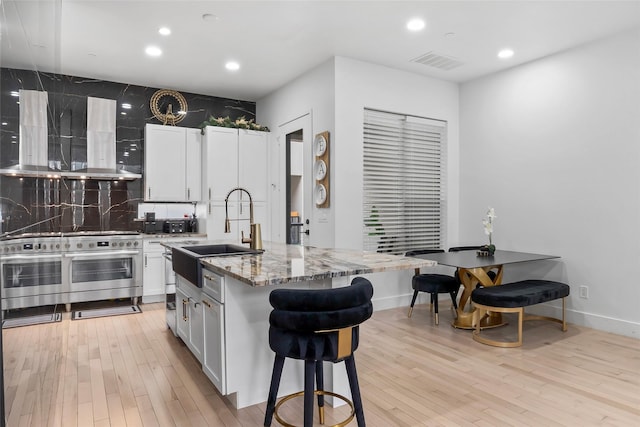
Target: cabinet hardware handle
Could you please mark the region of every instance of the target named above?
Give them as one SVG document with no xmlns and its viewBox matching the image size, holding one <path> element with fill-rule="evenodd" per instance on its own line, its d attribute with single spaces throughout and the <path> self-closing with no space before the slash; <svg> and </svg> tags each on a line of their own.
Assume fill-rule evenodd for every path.
<svg viewBox="0 0 640 427">
<path fill-rule="evenodd" d="M 204 274 L 203 277 L 208 280 L 213 281 L 215 281 L 215 277 Z"/>
<path fill-rule="evenodd" d="M 208 198 L 210 202 L 211 199 L 211 189 L 209 186 L 208 191 Z"/>
<path fill-rule="evenodd" d="M 202 303 L 208 307 L 209 308 L 211 308 L 211 304 L 206 300 L 202 300 Z"/>
<path fill-rule="evenodd" d="M 149 256 L 145 255 L 145 264 L 144 262 L 145 269 L 148 265 L 148 259 L 147 257 Z"/>
<path fill-rule="evenodd" d="M 150 200 L 151 196 L 151 189 L 149 186 L 148 191 L 148 197 Z"/>
<path fill-rule="evenodd" d="M 187 188 L 187 199 L 190 200 L 191 198 L 190 194 L 190 190 L 191 189 Z"/>
<path fill-rule="evenodd" d="M 208 214 L 211 214 L 211 202 L 209 202 L 208 205 Z"/>
<path fill-rule="evenodd" d="M 186 305 L 188 301 L 184 299 L 182 299 L 183 316 L 183 320 L 186 321 L 187 321 L 188 318 L 186 314 Z"/>
</svg>

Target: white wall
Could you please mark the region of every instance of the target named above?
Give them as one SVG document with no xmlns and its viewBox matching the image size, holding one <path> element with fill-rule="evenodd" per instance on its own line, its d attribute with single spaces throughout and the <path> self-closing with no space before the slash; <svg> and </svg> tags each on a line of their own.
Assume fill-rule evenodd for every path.
<svg viewBox="0 0 640 427">
<path fill-rule="evenodd" d="M 314 209 L 312 235 L 322 234 L 312 242 L 316 246 L 362 249 L 362 165 L 363 111 L 365 107 L 444 120 L 448 122 L 449 138 L 449 200 L 448 235 L 457 238 L 458 171 L 455 160 L 458 156 L 458 86 L 454 84 L 373 64 L 337 56 L 332 60 L 309 72 L 272 94 L 257 102 L 257 115 L 261 124 L 267 124 L 273 132 L 279 125 L 312 110 L 314 134 L 326 130 L 331 131 L 330 156 L 331 209 Z M 376 309 L 408 305 L 410 300 L 412 271 L 385 274 L 370 277 L 377 289 L 374 298 Z M 319 222 L 321 215 L 326 215 L 327 223 Z M 273 156 L 285 156 L 281 150 Z M 277 165 L 277 159 L 271 159 L 271 165 Z M 284 205 L 284 199 L 279 203 Z"/>
<path fill-rule="evenodd" d="M 637 280 L 640 263 L 640 56 L 640 31 L 636 30 L 552 56 L 462 85 L 460 91 L 460 235 L 469 243 L 485 240 L 481 223 L 488 206 L 494 206 L 498 217 L 495 224 L 494 242 L 498 248 L 561 255 L 561 261 L 506 268 L 505 281 L 537 275 L 570 283 L 572 291 L 568 304 L 569 321 L 605 330 L 636 336 L 640 335 L 640 286 Z M 588 286 L 589 299 L 579 298 L 579 286 Z"/>
<path fill-rule="evenodd" d="M 286 189 L 285 164 L 285 135 L 280 135 L 279 127 L 305 114 L 310 114 L 312 118 L 312 135 L 323 131 L 328 130 L 333 138 L 334 120 L 334 60 L 331 59 L 260 100 L 256 104 L 256 115 L 259 119 L 260 124 L 268 126 L 274 136 L 269 160 L 270 164 L 272 195 L 271 201 L 272 207 L 272 227 L 274 231 L 278 230 L 283 237 L 280 241 L 284 242 L 285 193 Z M 332 215 L 333 206 L 329 209 L 317 209 L 314 204 L 309 217 L 311 223 L 311 243 L 316 246 L 323 247 L 333 247 L 333 221 L 323 221 L 322 217 Z M 310 159 L 310 148 L 306 147 L 306 156 Z M 311 173 L 305 169 L 305 176 Z M 313 190 L 307 189 L 308 194 Z"/>
<path fill-rule="evenodd" d="M 450 238 L 457 238 L 458 171 L 456 161 L 458 154 L 458 88 L 456 84 L 373 64 L 342 57 L 336 57 L 336 131 L 334 149 L 335 159 L 333 163 L 335 172 L 336 184 L 332 186 L 336 208 L 336 243 L 338 247 L 362 249 L 362 230 L 363 226 L 362 209 L 363 169 L 363 109 L 369 108 L 442 120 L 447 121 L 448 137 L 448 201 L 449 209 L 447 231 Z"/>
<path fill-rule="evenodd" d="M 335 118 L 336 122 L 332 164 L 334 172 L 332 184 L 333 200 L 335 204 L 335 246 L 342 248 L 363 249 L 363 203 L 362 199 L 363 181 L 363 109 L 370 108 L 437 119 L 446 121 L 448 130 L 448 198 L 447 233 L 450 239 L 457 238 L 458 210 L 458 170 L 456 160 L 458 156 L 458 86 L 452 83 L 343 57 L 336 57 L 336 89 Z M 374 303 L 376 309 L 406 306 L 410 303 L 412 270 L 399 272 L 391 272 L 370 277 L 375 288 Z"/>
</svg>

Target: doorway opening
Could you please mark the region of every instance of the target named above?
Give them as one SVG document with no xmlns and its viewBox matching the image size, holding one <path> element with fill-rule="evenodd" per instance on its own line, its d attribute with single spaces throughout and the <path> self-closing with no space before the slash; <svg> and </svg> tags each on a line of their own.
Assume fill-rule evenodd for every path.
<svg viewBox="0 0 640 427">
<path fill-rule="evenodd" d="M 304 160 L 303 129 L 298 129 L 286 135 L 286 206 L 286 240 L 287 244 L 302 244 L 302 230 L 303 226 L 302 219 L 304 216 L 304 185 L 303 172 Z"/>
</svg>

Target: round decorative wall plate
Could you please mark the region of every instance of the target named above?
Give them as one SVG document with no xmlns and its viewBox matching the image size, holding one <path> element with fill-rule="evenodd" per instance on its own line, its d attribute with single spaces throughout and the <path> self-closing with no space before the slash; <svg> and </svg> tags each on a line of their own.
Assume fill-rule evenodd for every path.
<svg viewBox="0 0 640 427">
<path fill-rule="evenodd" d="M 322 156 L 325 152 L 327 148 L 327 142 L 324 136 L 320 134 L 315 137 L 314 143 L 315 155 L 318 156 Z"/>
<path fill-rule="evenodd" d="M 322 184 L 316 184 L 315 189 L 315 194 L 314 196 L 316 205 L 321 205 L 325 203 L 327 198 L 327 192 L 325 186 Z"/>
<path fill-rule="evenodd" d="M 323 160 L 319 159 L 315 161 L 314 170 L 315 168 L 315 179 L 318 180 L 322 180 L 326 176 L 327 170 L 327 166 L 326 164 Z"/>
<path fill-rule="evenodd" d="M 155 92 L 152 96 L 150 102 L 150 108 L 155 118 L 165 125 L 168 124 L 175 125 L 183 120 L 186 116 L 188 109 L 187 102 L 183 95 L 176 91 L 172 90 L 163 89 Z"/>
</svg>

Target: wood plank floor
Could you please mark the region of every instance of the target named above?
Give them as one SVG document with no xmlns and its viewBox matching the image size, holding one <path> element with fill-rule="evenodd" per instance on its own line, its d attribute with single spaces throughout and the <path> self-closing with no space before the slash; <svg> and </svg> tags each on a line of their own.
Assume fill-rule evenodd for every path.
<svg viewBox="0 0 640 427">
<path fill-rule="evenodd" d="M 446 306 L 441 308 L 441 325 L 435 326 L 426 306 L 416 306 L 412 318 L 407 318 L 405 308 L 379 311 L 361 327 L 361 342 L 356 357 L 368 426 L 586 426 L 591 425 L 640 426 L 640 340 L 569 325 L 569 331 L 563 334 L 556 323 L 535 321 L 525 323 L 524 347 L 504 350 L 473 342 L 469 331 L 457 330 L 448 325 L 453 316 Z M 185 345 L 166 329 L 163 304 L 146 304 L 140 314 L 71 321 L 66 313 L 63 322 L 4 330 L 5 401 L 8 427 L 34 426 L 262 426 L 264 403 L 237 411 L 214 389 Z M 301 398 L 283 406 L 282 414 L 291 422 L 300 422 Z M 345 406 L 335 409 L 327 408 L 327 426 L 345 418 Z M 510 325 L 491 333 L 506 334 L 514 331 Z"/>
</svg>

